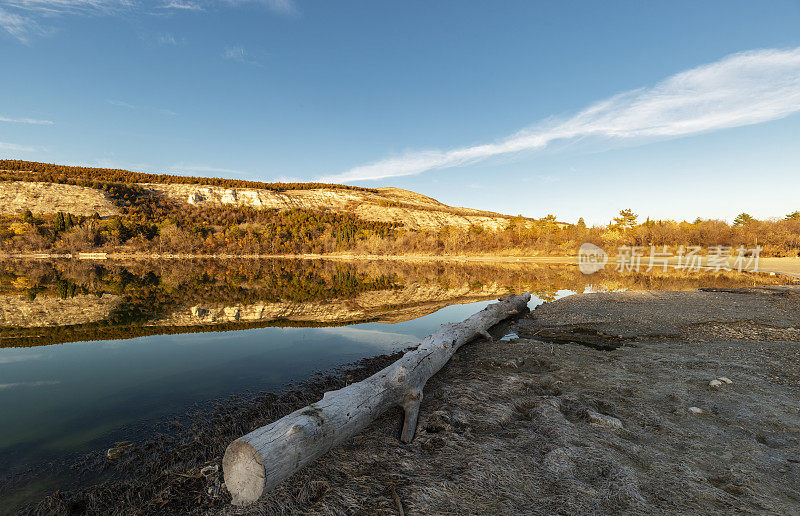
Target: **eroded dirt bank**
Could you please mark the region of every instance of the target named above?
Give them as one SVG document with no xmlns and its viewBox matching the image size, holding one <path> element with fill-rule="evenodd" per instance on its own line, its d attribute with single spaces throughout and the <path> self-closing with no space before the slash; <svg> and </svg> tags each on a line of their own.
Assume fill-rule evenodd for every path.
<svg viewBox="0 0 800 516">
<path fill-rule="evenodd" d="M 531 513 L 536 514 L 639 513 L 719 513 L 797 514 L 800 508 L 800 287 L 764 287 L 721 291 L 643 292 L 575 295 L 540 307 L 520 320 L 492 331 L 497 337 L 515 331 L 521 338 L 508 341 L 477 341 L 464 347 L 426 386 L 418 435 L 410 446 L 398 443 L 399 412 L 388 413 L 367 430 L 278 487 L 255 505 L 242 509 L 227 505 L 227 493 L 219 489 L 220 475 L 197 476 L 205 461 L 216 466 L 226 443 L 214 436 L 248 430 L 230 418 L 217 419 L 218 431 L 200 433 L 191 459 L 168 461 L 188 477 L 165 474 L 157 480 L 166 487 L 152 490 L 155 479 L 136 479 L 127 491 L 117 488 L 55 498 L 41 508 L 103 509 L 186 512 L 220 514 L 398 514 L 398 503 L 407 514 Z M 275 418 L 274 410 L 247 419 L 253 428 Z M 296 409 L 291 401 L 282 401 L 279 413 Z"/>
</svg>

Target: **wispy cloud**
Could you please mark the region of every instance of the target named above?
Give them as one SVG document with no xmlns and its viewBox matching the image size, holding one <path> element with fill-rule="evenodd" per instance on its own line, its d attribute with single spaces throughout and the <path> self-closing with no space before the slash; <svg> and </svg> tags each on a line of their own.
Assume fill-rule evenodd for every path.
<svg viewBox="0 0 800 516">
<path fill-rule="evenodd" d="M 0 151 L 13 152 L 33 152 L 37 150 L 35 147 L 25 146 L 7 142 L 0 141 Z"/>
<path fill-rule="evenodd" d="M 676 74 L 652 87 L 629 91 L 594 104 L 568 119 L 546 121 L 497 142 L 446 150 L 431 150 L 408 153 L 350 169 L 340 174 L 321 178 L 332 182 L 370 180 L 418 174 L 427 171 L 467 165 L 494 157 L 528 151 L 541 150 L 558 141 L 575 141 L 586 138 L 600 138 L 615 142 L 624 141 L 634 143 L 660 138 L 673 138 L 728 128 L 743 126 L 779 119 L 800 111 L 800 47 L 786 50 L 768 49 L 733 54 L 719 61 Z"/>
<path fill-rule="evenodd" d="M 44 120 L 29 118 L 13 118 L 0 115 L 0 122 L 14 123 L 18 123 L 36 125 L 46 125 L 50 126 L 54 125 L 54 122 L 49 120 Z"/>
<path fill-rule="evenodd" d="M 0 8 L 0 28 L 19 41 L 27 44 L 32 37 L 44 35 L 49 32 L 33 19 L 27 16 L 23 16 L 19 14 L 13 13 Z"/>
<path fill-rule="evenodd" d="M 107 100 L 107 103 L 114 106 L 121 107 L 128 109 L 134 110 L 138 108 L 136 106 L 126 102 L 118 100 Z"/>
<path fill-rule="evenodd" d="M 157 44 L 164 45 L 176 46 L 178 43 L 174 36 L 168 33 L 161 34 L 156 37 Z"/>
<path fill-rule="evenodd" d="M 123 101 L 110 99 L 105 102 L 111 105 L 131 110 L 141 110 L 154 112 L 169 116 L 177 116 L 177 113 L 171 110 L 159 108 L 142 107 Z"/>
<path fill-rule="evenodd" d="M 0 0 L 0 28 L 21 42 L 28 44 L 34 37 L 53 33 L 53 28 L 45 26 L 55 18 L 63 16 L 127 16 L 139 14 L 152 14 L 156 11 L 166 12 L 167 10 L 176 12 L 207 11 L 236 7 L 245 4 L 253 4 L 260 5 L 275 13 L 285 15 L 294 15 L 298 12 L 293 0 Z"/>
<path fill-rule="evenodd" d="M 138 4 L 131 0 L 3 0 L 6 6 L 34 13 L 49 15 L 77 14 L 92 15 L 103 15 L 119 13 L 126 11 L 133 8 Z"/>
<path fill-rule="evenodd" d="M 293 0 L 248 0 L 251 2 L 263 4 L 269 9 L 278 13 L 292 15 L 298 12 Z M 245 0 L 239 0 L 237 1 L 242 2 Z M 232 0 L 235 2 L 238 0 Z"/>
<path fill-rule="evenodd" d="M 230 46 L 226 46 L 222 54 L 224 59 L 250 65 L 261 66 L 261 64 L 253 58 L 243 46 L 239 45 L 234 45 Z"/>
<path fill-rule="evenodd" d="M 159 8 L 166 9 L 171 9 L 189 11 L 202 11 L 205 9 L 197 3 L 193 2 L 186 2 L 178 0 L 173 0 L 163 5 L 159 6 Z"/>
</svg>

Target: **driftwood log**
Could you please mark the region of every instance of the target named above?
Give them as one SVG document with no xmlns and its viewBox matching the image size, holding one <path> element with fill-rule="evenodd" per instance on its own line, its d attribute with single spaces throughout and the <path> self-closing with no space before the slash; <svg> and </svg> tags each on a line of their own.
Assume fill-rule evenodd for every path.
<svg viewBox="0 0 800 516">
<path fill-rule="evenodd" d="M 443 325 L 439 330 L 424 339 L 420 345 L 386 368 L 364 380 L 341 389 L 325 393 L 321 400 L 254 431 L 232 442 L 227 448 L 222 462 L 225 483 L 232 496 L 232 504 L 245 505 L 253 502 L 281 482 L 337 445 L 360 432 L 381 415 L 394 406 L 401 406 L 405 413 L 400 439 L 405 443 L 410 443 L 415 434 L 424 387 L 427 381 L 446 364 L 459 347 L 480 335 L 487 336 L 487 330 L 499 322 L 524 310 L 531 294 L 525 293 L 493 304 L 460 323 Z"/>
</svg>

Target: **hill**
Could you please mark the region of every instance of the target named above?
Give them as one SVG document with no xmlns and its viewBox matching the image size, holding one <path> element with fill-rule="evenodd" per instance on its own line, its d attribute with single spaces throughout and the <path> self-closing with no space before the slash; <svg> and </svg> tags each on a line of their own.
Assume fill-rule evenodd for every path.
<svg viewBox="0 0 800 516">
<path fill-rule="evenodd" d="M 424 195 L 396 188 L 373 189 L 322 183 L 266 183 L 251 181 L 138 173 L 124 170 L 65 166 L 13 160 L 0 160 L 0 214 L 21 214 L 27 211 L 44 214 L 62 212 L 89 217 L 96 213 L 104 218 L 122 213 L 112 185 L 127 185 L 134 188 L 137 204 L 169 202 L 177 207 L 223 208 L 227 207 L 287 210 L 297 209 L 355 215 L 360 220 L 393 224 L 412 230 L 438 230 L 448 226 L 464 229 L 474 226 L 492 230 L 504 229 L 512 217 L 491 212 L 448 206 Z"/>
</svg>

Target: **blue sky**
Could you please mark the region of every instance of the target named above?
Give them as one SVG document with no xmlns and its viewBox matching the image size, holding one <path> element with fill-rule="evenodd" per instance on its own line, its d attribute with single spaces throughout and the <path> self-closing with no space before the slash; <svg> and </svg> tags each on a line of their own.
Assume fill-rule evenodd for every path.
<svg viewBox="0 0 800 516">
<path fill-rule="evenodd" d="M 41 161 L 264 180 L 329 180 L 367 186 L 396 186 L 428 194 L 446 203 L 537 217 L 552 213 L 564 220 L 605 223 L 622 207 L 656 219 L 722 218 L 730 220 L 744 210 L 762 219 L 800 209 L 800 3 L 795 1 L 613 2 L 547 2 L 223 0 L 0 0 L 0 66 L 5 72 L 0 85 L 0 156 Z"/>
</svg>

